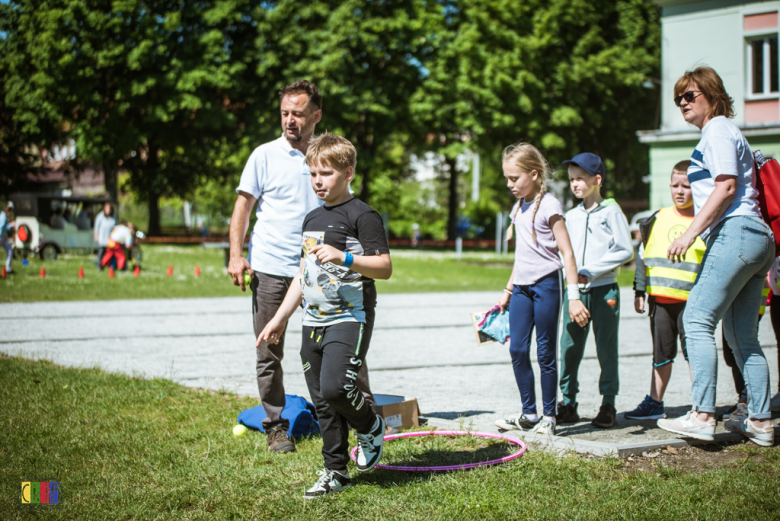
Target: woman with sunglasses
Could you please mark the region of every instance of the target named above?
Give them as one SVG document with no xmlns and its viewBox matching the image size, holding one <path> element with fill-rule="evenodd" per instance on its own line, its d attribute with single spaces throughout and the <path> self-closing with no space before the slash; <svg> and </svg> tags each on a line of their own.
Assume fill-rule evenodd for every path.
<svg viewBox="0 0 780 521">
<path fill-rule="evenodd" d="M 687 231 L 673 241 L 668 251 L 669 263 L 680 262 L 699 234 L 708 247 L 701 265 L 700 272 L 690 293 L 683 320 L 693 380 L 692 389 L 693 410 L 681 418 L 657 420 L 659 427 L 684 436 L 710 441 L 714 440 L 718 359 L 714 335 L 717 322 L 722 320 L 724 331 L 746 383 L 748 392 L 748 417 L 727 421 L 725 426 L 728 430 L 742 434 L 759 445 L 772 446 L 774 433 L 770 420 L 770 382 L 768 364 L 759 343 L 757 321 L 764 279 L 774 260 L 775 245 L 772 232 L 762 219 L 759 211 L 752 153 L 747 141 L 739 129 L 730 119 L 734 115 L 733 104 L 718 74 L 710 67 L 700 67 L 685 73 L 675 84 L 675 102 L 687 122 L 701 129 L 702 136 L 693 153 L 687 174 L 692 188 L 695 217 Z"/>
</svg>

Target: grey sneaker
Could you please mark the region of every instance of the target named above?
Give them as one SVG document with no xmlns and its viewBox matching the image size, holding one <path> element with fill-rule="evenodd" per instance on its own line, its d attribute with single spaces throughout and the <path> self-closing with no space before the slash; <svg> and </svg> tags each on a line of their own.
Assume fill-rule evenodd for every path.
<svg viewBox="0 0 780 521">
<path fill-rule="evenodd" d="M 734 410 L 728 414 L 724 415 L 723 420 L 729 420 L 740 421 L 744 419 L 749 417 L 746 403 L 738 403 L 734 408 Z"/>
<path fill-rule="evenodd" d="M 539 424 L 539 420 L 535 421 L 530 420 L 525 414 L 520 414 L 519 416 L 503 419 L 496 420 L 495 424 L 500 431 L 520 430 L 521 431 L 531 429 Z"/>
<path fill-rule="evenodd" d="M 690 411 L 684 416 L 673 419 L 659 419 L 656 424 L 661 428 L 670 432 L 697 439 L 707 441 L 714 441 L 714 435 L 716 422 L 713 418 L 706 422 L 699 421 L 695 415 L 695 411 Z"/>
<path fill-rule="evenodd" d="M 313 499 L 337 493 L 351 486 L 351 481 L 347 471 L 343 475 L 333 470 L 325 469 L 316 472 L 320 476 L 317 481 L 310 489 L 306 491 L 303 497 L 306 499 Z"/>
<path fill-rule="evenodd" d="M 554 436 L 555 435 L 556 423 L 548 417 L 543 417 L 530 432 L 534 434 Z"/>
<path fill-rule="evenodd" d="M 358 444 L 358 448 L 356 458 L 356 466 L 358 471 L 363 472 L 373 469 L 380 459 L 383 452 L 383 441 L 386 428 L 386 422 L 378 415 L 371 431 L 365 434 L 356 433 Z"/>
<path fill-rule="evenodd" d="M 730 431 L 741 434 L 760 446 L 769 447 L 773 446 L 774 442 L 774 430 L 772 426 L 761 428 L 755 427 L 754 423 L 748 418 L 744 418 L 737 420 L 730 420 L 725 422 L 725 428 Z"/>
</svg>

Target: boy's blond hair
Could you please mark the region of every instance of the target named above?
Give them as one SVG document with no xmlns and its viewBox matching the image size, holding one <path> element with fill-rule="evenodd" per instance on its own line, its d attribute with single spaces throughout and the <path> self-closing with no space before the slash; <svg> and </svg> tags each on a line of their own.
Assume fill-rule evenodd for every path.
<svg viewBox="0 0 780 521">
<path fill-rule="evenodd" d="M 343 137 L 326 132 L 321 135 L 311 139 L 309 145 L 306 155 L 306 163 L 310 166 L 314 164 L 324 165 L 328 165 L 343 173 L 350 166 L 354 169 L 356 165 L 356 149 L 350 141 Z"/>
<path fill-rule="evenodd" d="M 688 168 L 691 164 L 691 160 L 684 160 L 679 162 L 673 167 L 671 176 L 676 174 L 681 175 L 687 175 Z"/>
</svg>

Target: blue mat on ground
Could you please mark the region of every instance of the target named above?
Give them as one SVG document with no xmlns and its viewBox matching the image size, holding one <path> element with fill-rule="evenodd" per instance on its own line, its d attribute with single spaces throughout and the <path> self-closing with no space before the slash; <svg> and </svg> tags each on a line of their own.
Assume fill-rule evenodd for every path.
<svg viewBox="0 0 780 521">
<path fill-rule="evenodd" d="M 320 430 L 314 405 L 298 395 L 286 395 L 285 397 L 286 402 L 281 417 L 289 421 L 289 426 L 288 435 L 291 437 L 297 437 L 316 434 L 320 433 Z M 242 411 L 238 416 L 237 422 L 247 427 L 259 430 L 265 433 L 262 422 L 267 416 L 263 406 L 261 405 Z"/>
</svg>

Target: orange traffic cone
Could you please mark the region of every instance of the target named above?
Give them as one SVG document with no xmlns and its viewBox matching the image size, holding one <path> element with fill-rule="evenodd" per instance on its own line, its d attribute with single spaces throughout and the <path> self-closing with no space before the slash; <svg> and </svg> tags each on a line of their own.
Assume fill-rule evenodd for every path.
<svg viewBox="0 0 780 521">
<path fill-rule="evenodd" d="M 201 270 L 199 265 L 196 265 L 195 270 L 195 276 L 198 277 L 200 276 Z"/>
<path fill-rule="evenodd" d="M 0 277 L 2 278 L 6 278 L 7 275 L 6 268 L 3 266 L 0 272 Z"/>
<path fill-rule="evenodd" d="M 83 266 L 80 266 L 78 274 L 78 278 L 83 279 L 84 277 L 84 271 Z"/>
<path fill-rule="evenodd" d="M 114 278 L 115 275 L 114 268 L 110 266 L 109 269 L 108 274 L 109 278 Z"/>
<path fill-rule="evenodd" d="M 46 275 L 46 271 L 45 266 L 42 266 L 40 273 L 40 278 L 44 279 Z"/>
<path fill-rule="evenodd" d="M 169 277 L 173 275 L 173 266 L 171 265 L 169 265 L 167 272 L 167 274 Z"/>
<path fill-rule="evenodd" d="M 140 265 L 135 265 L 133 272 L 134 277 L 138 277 L 140 273 Z"/>
</svg>

